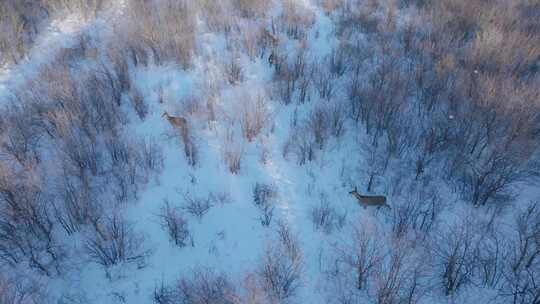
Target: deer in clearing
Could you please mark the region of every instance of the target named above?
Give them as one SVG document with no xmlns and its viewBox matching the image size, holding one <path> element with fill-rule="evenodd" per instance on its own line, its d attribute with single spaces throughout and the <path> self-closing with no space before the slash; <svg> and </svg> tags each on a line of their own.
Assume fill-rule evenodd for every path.
<svg viewBox="0 0 540 304">
<path fill-rule="evenodd" d="M 189 133 L 189 127 L 187 121 L 184 117 L 178 116 L 171 116 L 165 111 L 162 116 L 166 118 L 173 127 L 178 130 L 182 138 L 184 145 L 184 150 L 186 157 L 191 165 L 196 165 L 197 152 L 196 148 Z"/>
<path fill-rule="evenodd" d="M 163 117 L 165 117 L 173 127 L 176 127 L 182 129 L 186 128 L 187 124 L 187 120 L 183 117 L 177 116 L 171 116 L 165 111 L 162 116 Z"/>
<path fill-rule="evenodd" d="M 353 195 L 364 208 L 368 206 L 377 206 L 378 209 L 382 206 L 391 209 L 391 208 L 386 202 L 386 196 L 368 196 L 359 194 L 357 190 L 357 187 L 355 187 L 354 190 L 349 192 L 349 194 Z"/>
</svg>

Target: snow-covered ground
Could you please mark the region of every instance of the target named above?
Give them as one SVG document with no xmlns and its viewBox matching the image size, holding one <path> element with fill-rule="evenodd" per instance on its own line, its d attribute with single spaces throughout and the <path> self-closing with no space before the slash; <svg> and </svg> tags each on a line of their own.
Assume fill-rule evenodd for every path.
<svg viewBox="0 0 540 304">
<path fill-rule="evenodd" d="M 362 167 L 365 151 L 358 149 L 364 139 L 362 134 L 352 132 L 356 127 L 345 123 L 345 136 L 330 139 L 323 150 L 319 151 L 314 161 L 299 165 L 292 156 L 285 156 L 283 150 L 289 138 L 293 116 L 306 117 L 318 103 L 317 96 L 310 103 L 285 105 L 280 102 L 271 86 L 273 69 L 264 58 L 251 59 L 243 53 L 239 58 L 244 75 L 243 82 L 233 85 L 220 79 L 224 72 L 223 59 L 233 55 L 223 34 L 208 32 L 202 25 L 198 29 L 198 52 L 189 71 L 170 63 L 133 69 L 130 77 L 149 105 L 149 115 L 141 122 L 133 112 L 129 118 L 130 122 L 124 133 L 152 139 L 164 152 L 164 170 L 146 186 L 136 202 L 126 207 L 125 217 L 135 224 L 135 230 L 145 236 L 145 247 L 151 250 L 145 266 L 121 265 L 106 270 L 98 264 L 82 261 L 64 276 L 54 279 L 48 287 L 53 297 L 68 294 L 86 299 L 90 303 L 152 303 L 152 291 L 163 282 L 169 284 L 200 265 L 227 273 L 233 281 L 241 282 L 245 275 L 257 268 L 266 247 L 275 236 L 278 221 L 286 222 L 298 236 L 304 253 L 305 266 L 299 303 L 326 303 L 319 260 L 332 249 L 333 242 L 343 237 L 345 230 L 328 233 L 315 229 L 310 216 L 312 209 L 327 200 L 341 214 L 346 214 L 346 226 L 361 224 L 387 230 L 389 210 L 362 209 L 348 192 L 355 186 L 365 188 L 367 173 Z M 102 18 L 85 21 L 75 14 L 56 20 L 41 35 L 23 63 L 0 70 L 0 97 L 5 96 L 63 48 L 68 48 L 81 33 L 107 32 L 112 21 L 121 18 L 124 3 L 119 1 Z M 165 199 L 178 208 L 183 206 L 185 195 L 196 197 L 218 196 L 222 198 L 200 219 L 187 215 L 194 243 L 181 249 L 172 243 L 161 225 L 158 215 Z M 191 96 L 201 99 L 210 98 L 204 89 L 209 81 L 216 81 L 215 107 L 218 118 L 212 124 L 194 114 L 188 118 L 198 153 L 198 163 L 191 167 L 184 155 L 182 140 L 162 115 L 165 111 L 175 115 L 185 105 L 181 103 Z M 338 45 L 332 19 L 312 0 L 302 0 L 305 9 L 312 12 L 315 20 L 308 33 L 307 53 L 310 58 L 324 58 Z M 267 102 L 271 123 L 250 143 L 243 137 L 238 122 L 231 124 L 225 117 L 234 117 L 242 108 L 246 96 L 262 95 Z M 259 210 L 253 205 L 253 190 L 256 183 L 272 184 L 278 190 L 277 207 L 270 227 L 260 225 Z M 243 155 L 240 170 L 236 175 L 230 172 L 224 159 L 224 150 L 240 149 Z M 344 94 L 342 86 L 346 80 L 339 80 L 335 94 L 339 97 Z M 282 44 L 292 49 L 298 48 L 297 42 L 292 40 Z M 472 296 L 455 303 L 472 303 L 476 301 Z M 382 192 L 391 190 L 381 181 L 378 190 Z M 107 35 L 100 35 L 101 39 L 115 39 Z M 455 211 L 449 208 L 447 219 Z M 162 91 L 163 103 L 157 102 Z M 436 303 L 435 298 L 425 303 Z"/>
</svg>

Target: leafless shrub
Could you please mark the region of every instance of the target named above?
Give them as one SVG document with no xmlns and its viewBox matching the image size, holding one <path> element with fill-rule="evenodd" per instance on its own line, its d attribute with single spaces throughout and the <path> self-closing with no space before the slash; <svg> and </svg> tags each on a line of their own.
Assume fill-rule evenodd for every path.
<svg viewBox="0 0 540 304">
<path fill-rule="evenodd" d="M 276 84 L 276 91 L 282 102 L 287 105 L 294 101 L 297 97 L 300 103 L 304 103 L 308 98 L 311 81 L 312 72 L 311 64 L 307 59 L 305 49 L 301 48 L 294 56 L 283 55 L 279 60 L 279 66 L 276 66 L 276 72 L 274 76 Z"/>
<path fill-rule="evenodd" d="M 46 303 L 49 299 L 42 282 L 23 277 L 16 277 L 12 278 L 2 275 L 0 278 L 0 304 L 31 304 Z"/>
<path fill-rule="evenodd" d="M 324 107 L 316 107 L 310 114 L 306 122 L 307 129 L 313 134 L 314 141 L 318 148 L 322 150 L 324 146 L 327 141 L 330 134 L 330 129 L 328 113 Z M 338 120 L 337 124 L 341 123 Z M 339 128 L 339 124 L 337 127 Z"/>
<path fill-rule="evenodd" d="M 339 288 L 340 292 L 335 295 L 340 298 L 343 303 L 348 303 L 357 296 L 355 290 L 365 290 L 369 288 L 374 279 L 377 269 L 384 259 L 384 249 L 381 238 L 377 234 L 375 229 L 357 227 L 353 227 L 351 242 L 343 242 L 333 246 L 334 252 L 330 259 L 330 268 L 326 270 L 327 279 L 332 283 L 342 282 L 343 286 Z M 345 290 L 350 289 L 350 291 Z"/>
<path fill-rule="evenodd" d="M 55 0 L 50 2 L 50 4 L 54 10 L 61 10 L 59 11 L 66 10 L 78 13 L 82 15 L 86 18 L 95 18 L 99 11 L 100 11 L 104 8 L 106 4 L 106 0 L 87 0 L 89 1 L 81 0 Z"/>
<path fill-rule="evenodd" d="M 98 221 L 93 228 L 95 229 L 87 235 L 85 242 L 85 248 L 90 260 L 106 267 L 109 267 L 121 263 L 137 263 L 138 267 L 144 265 L 145 259 L 149 252 L 143 248 L 144 244 L 144 236 L 134 231 L 133 224 L 124 219 L 123 217 L 115 212 L 111 216 L 106 216 Z"/>
<path fill-rule="evenodd" d="M 232 57 L 228 62 L 225 67 L 225 72 L 227 76 L 228 82 L 232 85 L 238 84 L 242 82 L 244 78 L 243 71 L 239 61 L 239 58 Z"/>
<path fill-rule="evenodd" d="M 345 106 L 341 103 L 335 103 L 329 107 L 328 111 L 330 131 L 331 135 L 337 138 L 339 138 L 344 134 L 345 130 L 345 126 L 346 117 Z"/>
<path fill-rule="evenodd" d="M 262 58 L 267 51 L 269 49 L 276 46 L 277 41 L 273 40 L 274 36 L 263 26 L 256 21 L 248 21 L 248 23 L 240 27 L 240 32 L 242 45 L 246 52 L 249 57 L 252 61 L 258 58 Z"/>
<path fill-rule="evenodd" d="M 239 12 L 241 17 L 248 18 L 256 18 L 264 16 L 269 6 L 269 2 L 261 0 L 232 0 L 233 7 Z"/>
<path fill-rule="evenodd" d="M 91 189 L 81 184 L 77 179 L 73 179 L 66 176 L 62 182 L 58 185 L 57 192 L 60 198 L 52 204 L 55 217 L 59 224 L 66 232 L 69 235 L 79 232 L 84 226 L 95 222 L 102 216 L 103 212 L 102 207 L 97 198 L 92 193 Z"/>
<path fill-rule="evenodd" d="M 194 269 L 191 276 L 182 278 L 172 287 L 172 292 L 174 303 L 199 304 L 205 303 L 226 304 L 232 304 L 237 303 L 236 300 L 238 297 L 234 285 L 229 280 L 225 274 L 219 274 L 209 269 Z"/>
<path fill-rule="evenodd" d="M 273 216 L 273 212 L 275 208 L 275 201 L 277 197 L 277 188 L 273 185 L 258 183 L 256 183 L 253 192 L 253 201 L 255 205 L 261 213 L 260 218 L 261 224 L 264 226 L 269 226 L 271 222 Z"/>
<path fill-rule="evenodd" d="M 295 89 L 296 83 L 294 79 L 289 75 L 286 76 L 282 78 L 284 79 L 278 80 L 276 82 L 276 92 L 279 97 L 279 98 L 283 104 L 287 105 L 293 102 L 294 100 Z"/>
<path fill-rule="evenodd" d="M 269 126 L 273 118 L 273 114 L 271 111 L 270 106 L 266 98 L 259 94 L 255 96 L 244 96 L 240 104 L 241 108 L 241 118 L 240 123 L 244 137 L 250 142 L 261 133 L 260 132 Z"/>
<path fill-rule="evenodd" d="M 540 275 L 540 219 L 540 212 L 537 202 L 531 202 L 525 210 L 521 211 L 517 217 L 515 225 L 508 243 L 508 252 L 505 258 L 506 262 L 506 266 L 503 274 L 504 279 L 499 292 L 500 296 L 514 303 L 533 303 L 537 301 L 540 295 L 540 286 L 536 283 Z"/>
<path fill-rule="evenodd" d="M 158 62 L 174 61 L 178 62 L 185 68 L 189 67 L 192 55 L 196 47 L 195 38 L 196 30 L 193 9 L 193 5 L 188 1 L 146 1 L 136 0 L 130 2 L 127 11 L 129 18 L 127 24 L 123 24 L 119 29 L 123 35 L 127 35 L 129 44 L 135 49 L 142 47 L 151 53 L 154 60 Z"/>
<path fill-rule="evenodd" d="M 40 32 L 43 23 L 48 19 L 47 4 L 43 1 L 22 2 L 13 0 L 7 0 L 0 3 L 0 29 L 3 29 L 0 33 L 0 65 L 4 63 L 18 63 L 22 60 Z"/>
<path fill-rule="evenodd" d="M 423 284 L 424 271 L 422 257 L 415 252 L 415 246 L 404 240 L 397 240 L 390 252 L 386 253 L 380 264 L 376 264 L 374 281 L 375 303 L 379 304 L 392 303 L 418 303 L 425 294 L 426 290 L 425 282 Z"/>
<path fill-rule="evenodd" d="M 310 11 L 307 7 L 302 6 L 300 2 L 289 0 L 283 1 L 283 11 L 278 19 L 280 30 L 284 32 L 293 39 L 297 39 L 299 40 L 305 37 L 306 33 L 313 24 L 315 20 L 314 13 Z"/>
<path fill-rule="evenodd" d="M 505 267 L 506 257 L 505 238 L 499 229 L 491 229 L 483 233 L 479 242 L 476 260 L 475 275 L 473 283 L 479 286 L 485 286 L 497 289 L 503 280 Z"/>
<path fill-rule="evenodd" d="M 175 303 L 175 297 L 173 288 L 169 286 L 166 286 L 164 282 L 162 281 L 159 286 L 155 286 L 153 294 L 152 296 L 153 302 L 155 304 L 171 304 Z"/>
<path fill-rule="evenodd" d="M 223 151 L 222 152 L 224 160 L 229 170 L 233 174 L 238 174 L 241 168 L 241 163 L 244 153 L 244 149 L 242 144 L 230 143 L 227 147 L 223 147 Z"/>
<path fill-rule="evenodd" d="M 421 185 L 422 189 L 411 188 L 407 189 L 410 193 L 402 195 L 404 202 L 401 204 L 394 204 L 392 211 L 392 230 L 398 237 L 406 234 L 412 230 L 429 233 L 434 225 L 441 210 L 441 199 L 434 190 L 427 186 Z"/>
<path fill-rule="evenodd" d="M 178 208 L 172 207 L 167 199 L 165 200 L 163 205 L 161 208 L 159 216 L 163 227 L 168 233 L 170 238 L 177 246 L 181 247 L 185 247 L 189 242 L 193 243 L 190 231 L 188 226 L 188 222 Z"/>
<path fill-rule="evenodd" d="M 275 186 L 273 185 L 268 184 L 256 183 L 254 188 L 253 191 L 253 200 L 255 205 L 258 206 L 269 204 L 272 202 L 269 202 L 277 197 L 277 190 Z"/>
<path fill-rule="evenodd" d="M 330 54 L 328 56 L 328 61 L 330 66 L 329 68 L 330 72 L 338 77 L 342 77 L 347 70 L 347 61 L 346 63 L 347 58 L 345 54 L 345 52 L 346 48 L 339 44 L 338 48 L 334 48 Z"/>
<path fill-rule="evenodd" d="M 332 206 L 330 204 L 325 196 L 322 196 L 319 204 L 310 210 L 310 216 L 316 230 L 321 230 L 325 233 L 329 234 L 336 230 L 340 230 L 344 227 L 346 217 L 346 213 L 341 214 Z"/>
<path fill-rule="evenodd" d="M 474 268 L 476 264 L 476 252 L 478 243 L 475 235 L 472 229 L 474 225 L 469 222 L 465 221 L 460 223 L 457 223 L 436 235 L 435 240 L 430 249 L 433 261 L 433 271 L 437 276 L 446 295 L 453 294 L 462 287 L 470 283 L 474 272 Z"/>
<path fill-rule="evenodd" d="M 3 120 L 3 126 L 10 131 L 3 132 L 1 139 L 2 150 L 5 155 L 16 160 L 22 165 L 28 165 L 37 162 L 39 158 L 38 150 L 40 137 L 36 124 L 32 122 L 32 117 L 28 115 L 24 115 L 24 109 L 18 108 L 13 108 L 12 111 L 6 111 Z"/>
<path fill-rule="evenodd" d="M 338 28 L 339 32 L 343 32 L 348 29 L 352 29 L 370 34 L 371 33 L 376 33 L 380 21 L 377 17 L 376 11 L 377 9 L 377 4 L 373 5 L 374 1 L 369 1 L 364 4 L 355 3 L 351 5 L 352 3 L 348 5 L 343 5 L 341 9 L 341 13 L 343 16 L 339 21 Z"/>
<path fill-rule="evenodd" d="M 127 202 L 129 199 L 136 198 L 138 193 L 138 186 L 141 184 L 146 184 L 152 174 L 162 169 L 163 163 L 163 157 L 159 148 L 154 142 L 143 140 L 132 142 L 125 141 L 113 136 L 107 136 L 105 139 L 105 145 L 104 150 L 109 153 L 111 163 L 110 165 L 110 177 L 113 182 L 109 185 L 118 202 Z M 98 157 L 96 164 L 102 161 Z"/>
<path fill-rule="evenodd" d="M 213 31 L 220 32 L 229 33 L 231 29 L 234 24 L 234 20 L 228 13 L 229 6 L 227 1 L 220 1 L 220 2 L 209 0 L 200 0 L 199 3 L 199 11 L 203 16 L 209 29 Z"/>
<path fill-rule="evenodd" d="M 141 93 L 137 88 L 133 87 L 132 87 L 129 96 L 130 94 L 130 100 L 134 109 L 138 116 L 141 120 L 144 120 L 148 113 L 148 106 L 145 102 L 144 98 Z"/>
<path fill-rule="evenodd" d="M 301 278 L 303 270 L 303 254 L 296 237 L 292 233 L 286 224 L 281 223 L 278 228 L 278 239 L 276 244 L 270 244 L 265 253 L 262 259 L 262 263 L 257 273 L 260 278 L 260 283 L 266 292 L 271 302 L 279 302 L 288 301 L 294 298 L 297 294 L 301 286 Z"/>
<path fill-rule="evenodd" d="M 96 59 L 98 54 L 98 50 L 96 46 L 94 46 L 92 39 L 88 33 L 81 33 L 75 38 L 76 40 L 72 46 L 65 48 L 60 49 L 56 55 L 55 53 L 55 59 L 63 64 L 72 65 L 77 63 L 77 61 L 84 60 L 89 60 Z"/>
<path fill-rule="evenodd" d="M 322 0 L 320 2 L 326 14 L 330 14 L 335 11 L 339 9 L 348 2 L 344 1 L 345 0 Z"/>
<path fill-rule="evenodd" d="M 57 239 L 54 218 L 50 211 L 49 199 L 36 182 L 37 172 L 32 172 L 34 176 L 17 173 L 11 169 L 4 163 L 0 163 L 2 169 L 0 177 L 0 259 L 7 265 L 15 266 L 21 263 L 28 263 L 29 267 L 47 276 L 51 276 L 61 272 L 61 263 L 64 256 L 62 247 Z"/>
<path fill-rule="evenodd" d="M 200 197 L 196 197 L 188 193 L 183 195 L 184 203 L 183 208 L 185 211 L 201 220 L 204 215 L 209 211 L 212 206 L 210 197 L 204 198 Z"/>
<path fill-rule="evenodd" d="M 106 55 L 109 62 L 109 69 L 104 69 L 110 73 L 106 73 L 111 81 L 116 82 L 119 89 L 114 91 L 126 92 L 130 90 L 131 86 L 131 81 L 129 73 L 129 64 L 136 64 L 137 60 L 133 53 L 130 54 L 129 49 L 125 49 L 123 44 L 119 45 L 111 45 L 107 47 Z M 119 43 L 116 40 L 115 43 Z"/>
<path fill-rule="evenodd" d="M 211 200 L 214 204 L 223 206 L 231 202 L 231 197 L 229 192 L 227 191 L 219 191 L 215 192 L 211 192 L 210 195 Z"/>
<path fill-rule="evenodd" d="M 288 138 L 284 145 L 283 150 L 283 155 L 286 159 L 290 153 L 295 154 L 298 165 L 304 165 L 308 161 L 312 161 L 316 158 L 315 152 L 317 148 L 315 141 L 310 130 L 305 127 L 291 129 L 291 133 Z"/>
<path fill-rule="evenodd" d="M 135 147 L 139 153 L 136 159 L 137 163 L 142 169 L 146 173 L 142 174 L 147 177 L 153 172 L 158 172 L 162 170 L 164 165 L 164 157 L 162 152 L 160 148 L 154 140 L 150 139 L 141 139 Z M 146 182 L 149 179 L 145 178 Z"/>
<path fill-rule="evenodd" d="M 325 100 L 330 101 L 334 95 L 335 91 L 335 86 L 334 88 L 335 81 L 334 77 L 326 67 L 321 63 L 314 66 L 314 70 L 312 74 L 312 78 L 315 88 L 319 94 L 320 98 Z"/>
<path fill-rule="evenodd" d="M 245 277 L 242 283 L 243 291 L 244 291 L 238 303 L 259 303 L 257 304 L 271 303 L 267 296 L 266 291 L 263 286 L 261 286 L 259 278 L 257 274 L 253 273 L 248 273 Z"/>
</svg>

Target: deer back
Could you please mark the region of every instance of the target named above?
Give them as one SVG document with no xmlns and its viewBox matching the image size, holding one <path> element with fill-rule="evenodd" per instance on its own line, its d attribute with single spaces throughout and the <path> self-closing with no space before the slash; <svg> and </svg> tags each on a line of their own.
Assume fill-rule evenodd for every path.
<svg viewBox="0 0 540 304">
<path fill-rule="evenodd" d="M 368 196 L 358 195 L 357 198 L 361 203 L 368 205 L 373 205 L 377 206 L 382 205 L 386 205 L 386 197 L 384 196 Z"/>
<path fill-rule="evenodd" d="M 166 117 L 170 124 L 177 127 L 183 128 L 186 126 L 187 122 L 185 118 L 181 117 L 176 117 L 167 115 Z"/>
<path fill-rule="evenodd" d="M 380 206 L 384 205 L 388 206 L 386 203 L 386 197 L 384 196 L 368 196 L 359 194 L 356 190 L 356 189 L 348 193 L 352 194 L 356 199 L 357 199 L 359 203 L 366 205 Z"/>
</svg>

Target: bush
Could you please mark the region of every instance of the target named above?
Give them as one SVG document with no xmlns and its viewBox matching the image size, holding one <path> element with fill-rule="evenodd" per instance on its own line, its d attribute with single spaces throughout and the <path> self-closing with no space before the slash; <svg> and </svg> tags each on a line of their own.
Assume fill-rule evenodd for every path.
<svg viewBox="0 0 540 304">
<path fill-rule="evenodd" d="M 316 206 L 311 209 L 310 214 L 311 219 L 314 225 L 315 229 L 321 230 L 325 233 L 329 234 L 336 230 L 341 230 L 345 223 L 346 217 L 346 213 L 339 214 L 334 207 L 330 206 L 329 202 L 327 201 L 325 197 L 322 197 L 320 203 Z"/>
<path fill-rule="evenodd" d="M 210 269 L 202 268 L 197 268 L 192 271 L 190 276 L 185 276 L 177 281 L 173 286 L 161 286 L 154 291 L 154 303 L 159 304 L 170 304 L 174 303 L 191 304 L 200 304 L 204 303 L 221 304 L 235 304 L 237 297 L 234 285 L 229 280 L 225 274 L 219 274 Z"/>
<path fill-rule="evenodd" d="M 2 275 L 0 278 L 0 304 L 30 304 L 49 303 L 50 299 L 45 291 L 45 286 L 39 281 L 23 277 L 16 277 L 12 278 Z"/>
<path fill-rule="evenodd" d="M 241 118 L 240 123 L 244 137 L 250 142 L 258 136 L 264 129 L 269 127 L 273 120 L 273 114 L 265 97 L 261 95 L 251 96 L 243 96 L 240 104 L 241 108 Z"/>
<path fill-rule="evenodd" d="M 133 228 L 133 224 L 124 219 L 121 215 L 114 213 L 113 215 L 100 219 L 93 228 L 95 229 L 87 235 L 85 242 L 85 248 L 90 260 L 103 266 L 108 267 L 122 263 L 136 263 L 140 267 L 144 265 L 145 259 L 150 251 L 144 249 L 144 236 L 136 232 Z"/>
<path fill-rule="evenodd" d="M 278 20 L 278 24 L 281 31 L 285 32 L 290 38 L 300 40 L 304 39 L 308 30 L 315 23 L 315 18 L 314 13 L 310 11 L 307 7 L 305 7 L 299 2 L 291 0 L 283 1 L 283 11 Z"/>
<path fill-rule="evenodd" d="M 435 240 L 431 247 L 431 253 L 433 257 L 434 264 L 433 273 L 436 273 L 446 295 L 453 294 L 463 287 L 470 283 L 473 275 L 476 264 L 476 253 L 478 242 L 477 236 L 472 231 L 473 224 L 469 222 L 465 221 L 449 227 L 444 231 L 436 236 Z"/>
<path fill-rule="evenodd" d="M 105 5 L 107 4 L 107 0 L 52 0 L 49 4 L 54 10 L 58 10 L 62 11 L 65 10 L 78 13 L 82 15 L 86 18 L 95 18 L 100 11 L 104 9 Z"/>
<path fill-rule="evenodd" d="M 267 295 L 271 303 L 281 303 L 291 300 L 296 296 L 301 285 L 301 278 L 303 271 L 303 254 L 296 238 L 285 224 L 281 223 L 278 229 L 279 236 L 276 244 L 270 244 L 266 250 L 261 264 L 257 273 L 260 278 L 260 283 Z"/>
<path fill-rule="evenodd" d="M 0 66 L 4 63 L 19 63 L 24 57 L 33 44 L 40 31 L 42 26 L 48 18 L 48 4 L 40 0 L 37 1 L 23 2 L 15 0 L 5 0 L 0 3 Z"/>
<path fill-rule="evenodd" d="M 129 19 L 126 24 L 121 24 L 119 36 L 127 36 L 127 41 L 130 48 L 137 49 L 143 49 L 147 52 L 151 52 L 151 56 L 157 63 L 168 62 L 177 62 L 185 68 L 190 67 L 191 59 L 196 47 L 196 30 L 194 8 L 190 1 L 174 1 L 170 0 L 158 1 L 152 1 L 134 0 L 130 2 L 127 12 Z"/>
<path fill-rule="evenodd" d="M 526 209 L 519 212 L 512 230 L 510 238 L 506 243 L 507 247 L 505 256 L 506 266 L 504 270 L 504 279 L 503 283 L 500 287 L 499 295 L 504 298 L 517 303 L 534 303 L 540 294 L 540 286 L 536 283 L 538 278 L 540 278 L 540 257 L 538 253 L 540 252 L 540 209 L 537 202 L 530 202 Z"/>
<path fill-rule="evenodd" d="M 242 144 L 232 143 L 227 143 L 227 146 L 223 148 L 222 152 L 224 160 L 229 170 L 233 174 L 238 174 L 241 168 L 241 164 L 244 153 L 244 149 Z"/>
<path fill-rule="evenodd" d="M 311 132 L 306 126 L 303 126 L 292 129 L 291 133 L 288 138 L 284 145 L 283 150 L 283 155 L 285 159 L 291 153 L 295 154 L 298 165 L 304 165 L 308 161 L 313 161 L 315 158 L 316 144 Z"/>
<path fill-rule="evenodd" d="M 233 7 L 239 12 L 241 17 L 248 18 L 256 18 L 264 16 L 266 12 L 269 7 L 269 1 L 259 0 L 232 0 Z"/>
<path fill-rule="evenodd" d="M 170 239 L 174 242 L 176 246 L 185 247 L 190 241 L 193 245 L 193 240 L 188 226 L 188 222 L 183 216 L 179 209 L 171 206 L 167 199 L 166 201 L 165 199 L 164 204 L 161 208 L 159 216 L 161 220 L 162 227 L 166 230 L 169 235 Z"/>
<path fill-rule="evenodd" d="M 203 198 L 199 197 L 195 197 L 187 193 L 184 196 L 184 204 L 183 209 L 190 214 L 191 214 L 201 220 L 204 215 L 209 211 L 212 206 L 211 201 L 211 197 Z"/>
<path fill-rule="evenodd" d="M 269 226 L 271 222 L 273 216 L 273 212 L 275 208 L 275 200 L 277 196 L 277 190 L 275 186 L 266 184 L 256 183 L 253 192 L 253 201 L 255 205 L 259 210 L 261 214 L 260 217 L 261 224 L 264 226 Z"/>
</svg>

